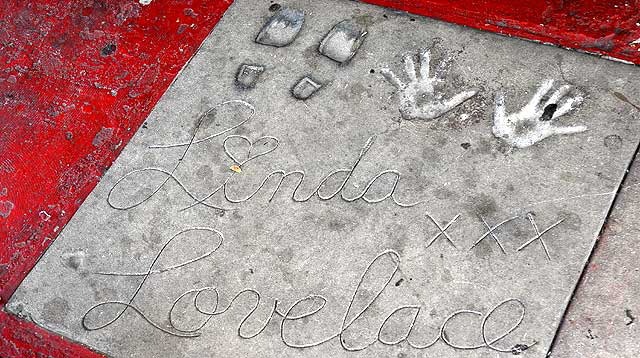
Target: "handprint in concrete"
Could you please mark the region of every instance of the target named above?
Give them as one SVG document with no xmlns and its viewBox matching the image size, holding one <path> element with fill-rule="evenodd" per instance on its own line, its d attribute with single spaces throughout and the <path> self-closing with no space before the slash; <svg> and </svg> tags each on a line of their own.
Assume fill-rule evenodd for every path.
<svg viewBox="0 0 640 358">
<path fill-rule="evenodd" d="M 443 83 L 444 81 L 436 70 L 436 75 L 430 76 L 430 69 L 431 55 L 429 50 L 425 50 L 420 53 L 420 64 L 419 73 L 417 73 L 415 63 L 412 55 L 408 55 L 403 58 L 406 74 L 409 80 L 407 83 L 401 81 L 394 72 L 387 68 L 381 69 L 380 72 L 386 80 L 399 89 L 400 108 L 399 109 L 403 119 L 410 120 L 416 119 L 425 120 L 433 120 L 445 114 L 477 94 L 478 90 L 470 89 L 459 93 L 448 99 L 444 99 L 444 93 L 436 88 L 437 85 Z"/>
<path fill-rule="evenodd" d="M 494 122 L 492 130 L 494 135 L 515 148 L 525 148 L 533 145 L 553 135 L 573 134 L 587 131 L 587 126 L 561 126 L 556 124 L 556 119 L 569 113 L 581 104 L 584 98 L 579 95 L 568 95 L 572 87 L 565 85 L 556 90 L 551 96 L 546 96 L 553 87 L 554 80 L 546 80 L 539 88 L 527 105 L 517 112 L 510 114 L 506 113 L 504 93 L 496 94 L 495 105 Z"/>
</svg>

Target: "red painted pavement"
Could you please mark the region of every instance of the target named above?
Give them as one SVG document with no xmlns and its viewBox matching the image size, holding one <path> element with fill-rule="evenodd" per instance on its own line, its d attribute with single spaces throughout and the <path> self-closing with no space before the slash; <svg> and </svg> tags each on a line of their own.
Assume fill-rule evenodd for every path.
<svg viewBox="0 0 640 358">
<path fill-rule="evenodd" d="M 157 101 L 227 8 L 232 0 L 154 0 L 149 6 L 141 6 L 136 0 L 39 0 L 2 0 L 0 6 L 0 305 L 4 304 L 93 188 L 147 116 Z M 637 1 L 484 0 L 366 0 L 375 3 L 474 27 L 604 54 L 640 64 L 640 44 L 631 44 L 640 37 L 640 18 Z M 0 311 L 0 357 L 99 357 L 87 348 L 67 341 L 32 324 Z"/>
<path fill-rule="evenodd" d="M 102 357 L 102 356 L 81 345 L 70 342 L 65 339 L 40 328 L 31 323 L 20 320 L 5 312 L 0 312 L 0 356 L 9 358 L 10 357 L 38 358 L 43 357 Z"/>
<path fill-rule="evenodd" d="M 133 0 L 105 0 L 51 1 L 2 0 L 0 6 L 0 160 L 0 299 L 2 306 L 103 175 L 186 62 L 194 53 L 229 5 L 230 1 L 154 1 L 146 7 Z M 3 312 L 0 316 L 0 357 L 28 357 L 40 354 L 55 356 L 92 356 L 86 348 L 75 346 L 31 324 L 23 323 Z"/>
<path fill-rule="evenodd" d="M 391 7 L 417 14 L 427 16 L 476 28 L 581 50 L 604 55 L 635 63 L 640 65 L 640 0 L 461 0 L 362 0 L 369 3 Z"/>
</svg>

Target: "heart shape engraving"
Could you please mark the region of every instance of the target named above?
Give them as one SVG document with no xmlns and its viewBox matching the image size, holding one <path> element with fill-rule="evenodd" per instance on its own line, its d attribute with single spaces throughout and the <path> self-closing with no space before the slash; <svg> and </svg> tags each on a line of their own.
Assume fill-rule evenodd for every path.
<svg viewBox="0 0 640 358">
<path fill-rule="evenodd" d="M 244 136 L 238 135 L 228 135 L 223 142 L 223 148 L 226 155 L 236 163 L 240 167 L 250 161 L 257 158 L 273 152 L 279 145 L 279 141 L 276 137 L 270 136 L 263 136 L 253 141 Z M 248 149 L 247 149 L 243 160 L 240 160 L 238 155 L 234 155 L 229 146 L 229 141 L 231 140 L 240 141 L 240 143 L 248 145 Z M 252 152 L 255 148 L 259 148 L 257 152 L 253 153 Z"/>
</svg>

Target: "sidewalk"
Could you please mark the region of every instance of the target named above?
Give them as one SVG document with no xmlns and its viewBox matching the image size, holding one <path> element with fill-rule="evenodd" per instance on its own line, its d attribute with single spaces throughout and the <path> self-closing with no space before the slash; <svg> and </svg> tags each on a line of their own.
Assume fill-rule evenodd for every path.
<svg viewBox="0 0 640 358">
<path fill-rule="evenodd" d="M 518 354 L 544 358 L 551 349 L 556 357 L 631 357 L 637 333 L 633 257 L 638 248 L 632 237 L 636 170 L 621 182 L 638 146 L 637 67 L 350 1 L 290 1 L 285 5 L 237 0 L 152 110 L 147 114 L 180 67 L 176 64 L 194 52 L 225 6 L 213 7 L 204 20 L 202 11 L 175 9 L 200 26 L 177 24 L 173 38 L 194 31 L 184 41 L 135 73 L 113 71 L 113 83 L 84 81 L 94 88 L 82 108 L 90 122 L 63 117 L 37 124 L 35 147 L 46 146 L 52 131 L 59 137 L 60 163 L 35 154 L 30 164 L 48 168 L 55 192 L 34 190 L 31 200 L 15 201 L 7 185 L 3 218 L 38 214 L 40 232 L 13 244 L 18 249 L 50 246 L 23 282 L 22 277 L 38 257 L 34 254 L 5 267 L 3 300 L 9 313 L 109 356 L 266 356 L 297 357 L 410 356 L 475 357 Z M 100 47 L 101 65 L 137 50 L 123 38 Z M 53 175 L 88 148 L 93 150 L 59 179 Z M 10 343 L 4 326 L 2 351 L 21 351 Z M 119 100 L 118 112 L 102 111 L 101 106 Z M 133 8 L 122 7 L 116 14 L 136 18 Z M 592 259 L 588 260 L 603 225 L 606 229 Z M 7 229 L 15 238 L 30 227 Z M 589 266 L 574 297 L 574 289 L 588 261 Z M 160 47 L 163 37 L 148 39 Z M 42 202 L 36 210 L 25 203 Z"/>
</svg>

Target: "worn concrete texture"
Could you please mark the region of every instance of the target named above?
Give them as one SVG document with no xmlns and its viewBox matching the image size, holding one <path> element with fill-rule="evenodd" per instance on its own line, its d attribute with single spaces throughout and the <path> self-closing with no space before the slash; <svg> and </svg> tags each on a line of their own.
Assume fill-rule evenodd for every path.
<svg viewBox="0 0 640 358">
<path fill-rule="evenodd" d="M 305 11 L 305 23 L 292 44 L 279 48 L 254 43 L 255 36 L 277 7 L 267 1 L 237 0 L 67 226 L 13 296 L 7 309 L 40 325 L 116 357 L 276 356 L 281 357 L 483 357 L 519 353 L 544 358 L 637 143 L 640 115 L 624 99 L 640 90 L 637 68 L 575 53 L 348 1 L 291 1 L 281 4 Z M 318 53 L 319 42 L 335 24 L 347 18 L 367 28 L 368 34 L 355 56 L 344 66 Z M 537 98 L 558 106 L 525 106 L 546 79 L 556 79 L 555 88 L 570 84 L 572 91 Z M 415 80 L 404 74 L 403 55 L 423 53 L 430 49 L 431 73 L 423 65 Z M 288 176 L 270 202 L 279 178 L 273 176 L 253 198 L 240 200 L 254 192 L 269 173 L 279 170 L 306 174 L 292 201 L 299 173 Z M 265 66 L 253 88 L 235 85 L 241 64 Z M 304 101 L 292 97 L 291 88 L 307 75 L 323 86 Z M 494 113 L 494 96 L 503 92 L 506 114 Z M 363 199 L 347 200 L 358 196 L 380 172 Z M 217 189 L 217 193 L 199 205 L 183 210 Z M 585 98 L 569 113 L 569 99 Z M 486 230 L 503 222 L 490 236 Z"/>
<path fill-rule="evenodd" d="M 640 262 L 637 258 L 640 254 L 640 226 L 638 213 L 640 209 L 640 163 L 636 158 L 618 197 L 604 232 L 599 241 L 595 252 L 575 295 L 556 339 L 551 357 L 636 358 L 640 351 L 640 282 L 638 278 L 640 274 Z"/>
</svg>

